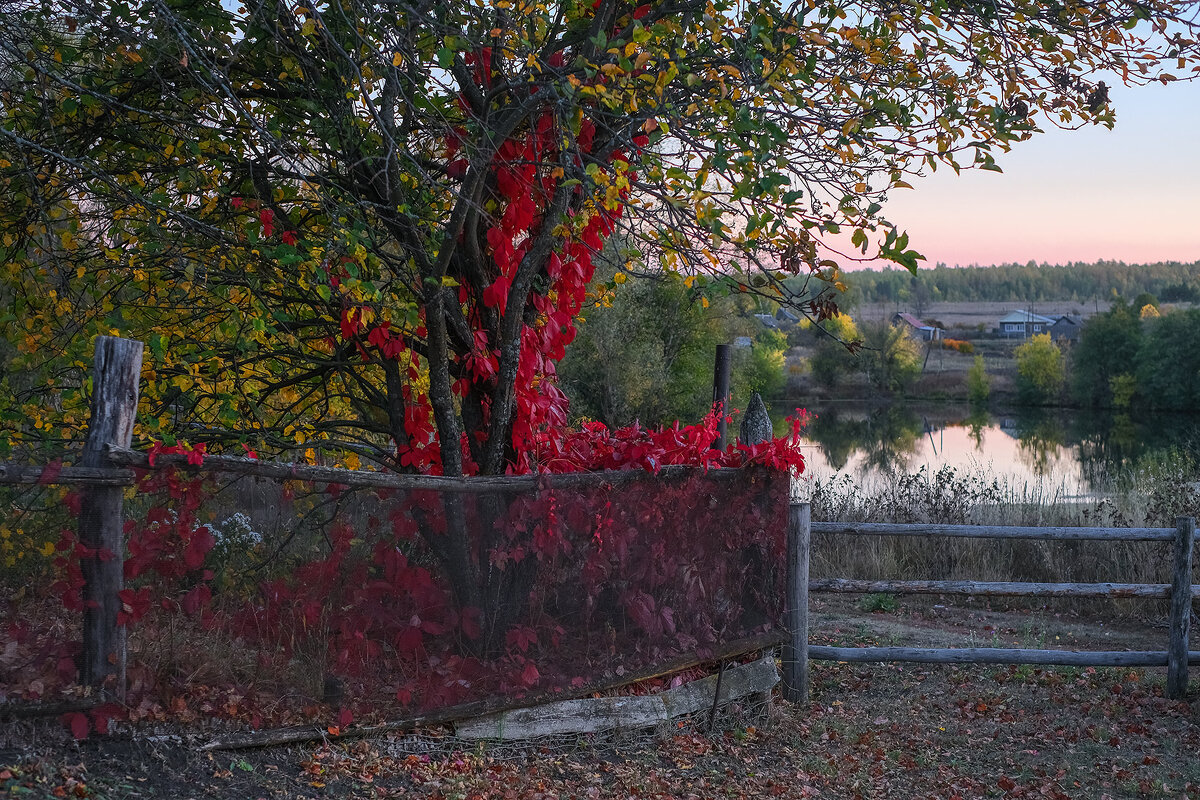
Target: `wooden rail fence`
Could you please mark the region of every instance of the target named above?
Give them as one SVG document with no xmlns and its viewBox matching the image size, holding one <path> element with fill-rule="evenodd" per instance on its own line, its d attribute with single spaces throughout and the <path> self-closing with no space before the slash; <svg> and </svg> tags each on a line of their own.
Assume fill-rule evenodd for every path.
<svg viewBox="0 0 1200 800">
<path fill-rule="evenodd" d="M 1179 517 L 1175 528 L 1001 527 L 995 526 L 861 523 L 813 523 L 808 503 L 793 504 L 789 528 L 788 627 L 791 639 L 784 652 L 784 695 L 795 702 L 808 700 L 808 659 L 856 662 L 885 662 L 1027 664 L 1079 666 L 1167 666 L 1167 696 L 1181 699 L 1187 691 L 1189 663 L 1200 663 L 1200 652 L 1189 651 L 1191 607 L 1200 587 L 1191 584 L 1195 518 Z M 852 593 L 942 594 L 981 596 L 1021 596 L 1170 599 L 1167 649 L 1162 651 L 1074 651 L 996 648 L 834 647 L 808 644 L 808 597 L 811 592 Z M 1162 584 L 1005 582 L 824 579 L 809 579 L 809 555 L 812 533 L 852 536 L 927 536 L 1072 541 L 1088 540 L 1116 542 L 1174 542 L 1171 582 Z"/>
<path fill-rule="evenodd" d="M 1189 663 L 1200 663 L 1200 652 L 1189 651 L 1191 605 L 1200 587 L 1191 585 L 1195 519 L 1181 516 L 1175 528 L 1004 527 L 958 525 L 859 523 L 812 523 L 809 503 L 794 503 L 789 511 L 786 625 L 788 636 L 783 648 L 783 692 L 790 701 L 808 700 L 808 659 L 868 662 L 1035 664 L 1081 666 L 1167 666 L 1167 694 L 1176 699 L 1186 694 Z M 809 592 L 822 592 L 1171 599 L 1166 651 L 1070 651 L 990 648 L 830 647 L 809 644 Z M 95 348 L 91 417 L 81 465 L 69 467 L 0 465 L 0 484 L 68 484 L 84 486 L 79 523 L 79 540 L 97 556 L 83 559 L 86 602 L 81 683 L 103 687 L 111 675 L 119 698 L 125 683 L 125 633 L 117 623 L 117 593 L 123 588 L 122 559 L 102 555 L 123 552 L 122 487 L 134 484 L 133 467 L 149 467 L 147 455 L 130 450 L 143 343 L 112 337 L 98 337 Z M 809 579 L 811 536 L 813 532 L 849 536 L 930 536 L 1071 541 L 1174 542 L 1172 580 L 1163 584 L 1083 583 Z M 351 486 L 473 493 L 530 490 L 549 482 L 558 487 L 622 483 L 640 476 L 627 472 L 461 479 L 365 472 L 210 455 L 196 469 Z M 185 455 L 159 455 L 159 466 L 186 465 Z M 710 474 L 736 474 L 737 470 L 710 470 Z"/>
</svg>

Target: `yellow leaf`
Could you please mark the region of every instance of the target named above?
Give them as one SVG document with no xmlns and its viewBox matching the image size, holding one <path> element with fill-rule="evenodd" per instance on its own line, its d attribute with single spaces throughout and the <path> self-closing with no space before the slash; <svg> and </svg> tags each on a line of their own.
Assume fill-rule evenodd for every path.
<svg viewBox="0 0 1200 800">
<path fill-rule="evenodd" d="M 627 276 L 623 273 L 617 273 L 613 279 L 615 284 L 622 284 L 626 282 Z"/>
<path fill-rule="evenodd" d="M 397 52 L 393 54 L 392 61 L 392 65 L 395 67 L 400 67 L 403 61 L 403 57 L 401 53 Z"/>
</svg>

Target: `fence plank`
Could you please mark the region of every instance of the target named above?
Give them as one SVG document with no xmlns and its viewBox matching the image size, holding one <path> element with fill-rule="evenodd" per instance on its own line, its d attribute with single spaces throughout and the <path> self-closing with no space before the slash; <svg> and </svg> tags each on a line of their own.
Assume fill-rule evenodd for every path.
<svg viewBox="0 0 1200 800">
<path fill-rule="evenodd" d="M 124 469 L 69 466 L 57 467 L 53 466 L 0 464 L 0 484 L 86 485 L 107 486 L 127 486 L 135 484 L 135 476 L 132 470 Z"/>
<path fill-rule="evenodd" d="M 676 718 L 708 709 L 748 695 L 770 691 L 779 680 L 773 654 L 756 661 L 724 670 L 721 676 L 711 675 L 656 694 L 564 700 L 466 720 L 455 724 L 455 735 L 468 739 L 516 740 L 563 734 L 578 734 L 614 730 L 634 730 L 668 722 Z"/>
<path fill-rule="evenodd" d="M 791 702 L 807 702 L 809 689 L 808 672 L 808 615 L 811 508 L 810 503 L 793 503 L 790 507 L 788 531 L 787 590 L 786 598 L 785 623 L 790 635 L 782 651 L 783 671 L 783 694 L 785 699 Z"/>
<path fill-rule="evenodd" d="M 353 727 L 336 735 L 330 733 L 326 727 L 309 725 L 279 729 L 222 734 L 199 747 L 200 751 L 243 749 L 314 741 L 343 740 L 413 730 L 419 727 L 442 724 L 527 706 L 531 703 L 577 698 L 678 672 L 691 667 L 778 646 L 786 640 L 786 634 L 778 629 L 767 633 L 723 643 L 701 654 L 695 653 L 658 663 L 645 671 L 591 683 L 565 693 L 544 693 L 515 700 L 510 697 L 498 697 L 455 706 L 444 707 L 424 714 L 411 716 L 372 726 Z"/>
<path fill-rule="evenodd" d="M 1134 541 L 1173 541 L 1176 534 L 1174 528 L 1122 528 L 989 526 L 975 525 L 894 524 L 888 523 L 812 523 L 813 534 L 917 536 L 936 536 L 978 538 Z"/>
<path fill-rule="evenodd" d="M 1177 532 L 1174 550 L 1170 613 L 1169 617 L 1168 668 L 1166 689 L 1168 697 L 1180 700 L 1186 696 L 1188 685 L 1188 653 L 1191 613 L 1195 587 L 1191 586 L 1195 519 L 1191 517 L 1180 517 L 1177 521 Z"/>
<path fill-rule="evenodd" d="M 927 581 L 835 579 L 814 579 L 810 582 L 811 592 L 847 593 L 946 594 L 985 596 L 1091 597 L 1163 599 L 1171 596 L 1172 589 L 1170 584 L 1065 583 L 988 582 L 976 581 Z M 1199 585 L 1193 591 L 1200 591 Z"/>
<path fill-rule="evenodd" d="M 642 469 L 583 473 L 548 474 L 513 476 L 476 476 L 461 478 L 352 470 L 259 460 L 233 456 L 205 455 L 201 465 L 190 465 L 183 454 L 159 454 L 154 461 L 157 467 L 171 466 L 195 471 L 222 472 L 280 480 L 297 480 L 354 487 L 468 493 L 484 493 L 530 491 L 542 489 L 621 485 L 647 479 L 647 473 Z M 732 478 L 745 473 L 739 468 L 707 469 L 673 465 L 661 467 L 657 475 L 668 480 L 701 471 L 708 478 Z M 150 468 L 148 454 L 123 447 L 113 447 L 108 450 L 113 463 L 140 468 Z"/>
<path fill-rule="evenodd" d="M 853 648 L 809 645 L 809 658 L 849 662 L 892 662 L 897 661 L 944 664 L 973 663 L 1049 665 L 1089 667 L 1164 666 L 1168 663 L 1167 651 L 1062 651 L 1007 648 L 930 648 L 874 647 Z M 1186 654 L 1188 663 L 1200 663 L 1200 651 Z"/>
<path fill-rule="evenodd" d="M 123 587 L 123 489 L 118 486 L 92 485 L 83 490 L 78 526 L 80 541 L 90 554 L 80 558 L 84 581 L 83 596 L 85 602 L 81 682 L 86 685 L 102 686 L 114 675 L 116 696 L 123 699 L 125 682 L 125 630 L 117 624 L 120 601 L 117 594 Z M 96 339 L 93 369 L 93 390 L 87 436 L 81 461 L 83 468 L 109 468 L 108 445 L 128 448 L 131 442 L 138 400 L 143 344 L 138 341 L 102 336 Z"/>
</svg>

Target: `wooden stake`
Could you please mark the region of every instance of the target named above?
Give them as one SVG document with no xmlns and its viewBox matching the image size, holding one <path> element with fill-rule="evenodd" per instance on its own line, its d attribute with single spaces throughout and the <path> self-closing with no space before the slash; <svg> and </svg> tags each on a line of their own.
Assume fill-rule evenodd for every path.
<svg viewBox="0 0 1200 800">
<path fill-rule="evenodd" d="M 116 623 L 120 604 L 118 593 L 123 587 L 123 488 L 116 486 L 89 486 L 83 490 L 79 522 L 79 539 L 89 554 L 82 558 L 84 611 L 81 680 L 82 684 L 103 687 L 112 675 L 116 697 L 123 698 L 125 682 L 125 630 Z M 112 467 L 107 454 L 109 444 L 124 448 L 130 447 L 138 400 L 143 348 L 141 342 L 102 335 L 95 342 L 90 420 L 81 466 L 93 468 Z"/>
<path fill-rule="evenodd" d="M 788 569 L 785 622 L 790 638 L 783 646 L 783 696 L 789 702 L 807 703 L 809 694 L 808 675 L 808 609 L 811 509 L 810 503 L 793 503 L 790 507 L 788 534 Z"/>
<path fill-rule="evenodd" d="M 718 414 L 717 426 L 718 436 L 711 449 L 724 450 L 726 443 L 727 424 L 725 420 L 730 411 L 729 407 L 732 353 L 732 347 L 728 344 L 718 344 L 716 348 L 714 371 L 713 410 Z"/>
<path fill-rule="evenodd" d="M 1192 606 L 1192 559 L 1195 530 L 1195 519 L 1191 517 L 1179 517 L 1177 521 L 1177 535 L 1175 540 L 1169 625 L 1167 695 L 1174 699 L 1181 699 L 1186 696 L 1188 685 L 1188 656 L 1191 610 Z"/>
</svg>

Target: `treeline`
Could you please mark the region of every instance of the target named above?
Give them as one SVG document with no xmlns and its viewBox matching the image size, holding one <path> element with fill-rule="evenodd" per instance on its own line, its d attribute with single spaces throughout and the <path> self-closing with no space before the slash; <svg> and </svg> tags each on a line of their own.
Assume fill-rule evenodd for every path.
<svg viewBox="0 0 1200 800">
<path fill-rule="evenodd" d="M 932 269 L 920 269 L 915 276 L 903 269 L 868 270 L 846 273 L 844 280 L 848 287 L 847 307 L 862 303 L 893 302 L 912 305 L 933 302 L 1032 302 L 1062 300 L 1110 300 L 1114 294 L 1129 298 L 1147 291 L 1163 302 L 1200 302 L 1200 261 L 1189 263 L 1172 262 L 1137 265 L 1116 261 L 1101 261 L 1094 263 L 1073 263 L 1065 265 L 1011 264 L 986 267 L 951 267 L 941 264 Z"/>
<path fill-rule="evenodd" d="M 1200 309 L 1160 311 L 1155 304 L 1128 303 L 1118 298 L 1109 311 L 1093 316 L 1084 324 L 1079 341 L 1065 351 L 1046 334 L 1035 336 L 1016 349 L 1017 385 L 1022 401 L 1035 405 L 1060 405 L 1064 403 L 1091 408 L 1144 409 L 1171 411 L 1200 411 Z"/>
<path fill-rule="evenodd" d="M 1116 303 L 1109 312 L 1090 318 L 1083 328 L 1081 338 L 1071 354 L 1071 386 L 1075 400 L 1083 405 L 1097 407 L 1136 407 L 1167 410 L 1200 411 L 1200 310 L 1176 310 L 1160 315 L 1155 311 L 1140 310 L 1124 303 Z"/>
</svg>

